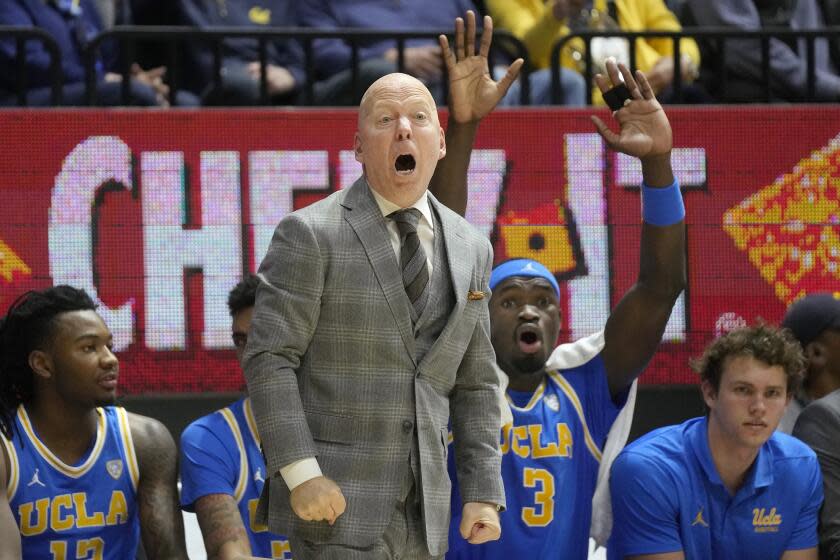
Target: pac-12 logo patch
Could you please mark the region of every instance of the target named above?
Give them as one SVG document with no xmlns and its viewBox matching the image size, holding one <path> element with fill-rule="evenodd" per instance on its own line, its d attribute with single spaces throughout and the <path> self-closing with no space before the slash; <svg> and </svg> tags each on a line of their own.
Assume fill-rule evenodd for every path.
<svg viewBox="0 0 840 560">
<path fill-rule="evenodd" d="M 116 460 L 111 460 L 106 463 L 106 469 L 109 475 L 116 480 L 119 479 L 123 471 L 123 462 L 119 459 L 114 459 Z"/>
</svg>

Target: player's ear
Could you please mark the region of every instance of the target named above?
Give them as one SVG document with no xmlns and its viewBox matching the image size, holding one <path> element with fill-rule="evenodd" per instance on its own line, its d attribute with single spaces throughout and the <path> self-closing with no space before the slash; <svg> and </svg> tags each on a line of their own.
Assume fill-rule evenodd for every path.
<svg viewBox="0 0 840 560">
<path fill-rule="evenodd" d="M 703 380 L 700 386 L 704 402 L 709 409 L 712 409 L 715 402 L 717 398 L 717 391 L 709 380 Z"/>
<path fill-rule="evenodd" d="M 807 344 L 804 349 L 804 353 L 810 370 L 819 371 L 827 366 L 828 351 L 823 342 L 818 339 Z"/>
<path fill-rule="evenodd" d="M 44 379 L 48 379 L 52 377 L 53 370 L 54 366 L 52 358 L 48 353 L 42 350 L 33 350 L 28 357 L 28 363 L 32 371 L 37 375 Z"/>
<path fill-rule="evenodd" d="M 356 161 L 360 163 L 364 163 L 363 158 L 363 152 L 362 143 L 360 135 L 357 131 L 354 137 L 354 152 Z"/>
</svg>

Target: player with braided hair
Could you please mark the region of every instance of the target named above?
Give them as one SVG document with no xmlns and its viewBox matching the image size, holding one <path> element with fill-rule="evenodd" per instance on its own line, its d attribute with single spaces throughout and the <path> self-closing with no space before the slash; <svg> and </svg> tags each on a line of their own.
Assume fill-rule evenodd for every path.
<svg viewBox="0 0 840 560">
<path fill-rule="evenodd" d="M 26 293 L 13 303 L 0 324 L 0 478 L 7 491 L 0 493 L 0 558 L 48 558 L 59 560 L 74 558 L 117 559 L 134 558 L 140 536 L 148 558 L 186 558 L 182 520 L 177 504 L 176 479 L 176 450 L 171 436 L 161 423 L 114 406 L 119 375 L 118 361 L 111 348 L 111 334 L 86 291 L 67 286 L 58 286 Z"/>
<path fill-rule="evenodd" d="M 57 314 L 72 311 L 95 310 L 95 304 L 84 291 L 72 289 L 67 286 L 60 286 L 53 289 L 51 293 L 29 292 L 21 297 L 10 306 L 7 316 L 0 318 L 0 400 L 0 428 L 8 440 L 12 438 L 16 409 L 19 404 L 31 401 L 34 395 L 34 380 L 33 373 L 28 364 L 29 352 L 43 345 L 50 333 L 51 323 Z"/>
</svg>

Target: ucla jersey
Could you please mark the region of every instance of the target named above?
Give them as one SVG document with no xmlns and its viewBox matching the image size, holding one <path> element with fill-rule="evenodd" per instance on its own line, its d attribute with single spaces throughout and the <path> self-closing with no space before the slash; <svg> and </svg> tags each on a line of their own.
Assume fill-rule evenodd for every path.
<svg viewBox="0 0 840 560">
<path fill-rule="evenodd" d="M 621 409 L 611 399 L 601 354 L 597 355 L 580 366 L 560 371 L 550 371 L 532 395 L 509 391 L 507 397 L 514 423 L 505 425 L 501 431 L 502 472 L 508 509 L 501 514 L 501 539 L 480 545 L 470 545 L 460 536 L 461 504 L 458 492 L 453 492 L 453 514 L 447 559 L 499 560 L 513 558 L 587 559 L 593 494 L 595 489 L 602 448 L 610 428 Z M 450 475 L 455 482 L 454 463 L 450 452 Z"/>
<path fill-rule="evenodd" d="M 256 509 L 265 480 L 266 472 L 264 460 L 260 450 L 260 442 L 249 398 L 244 398 L 228 407 L 196 420 L 185 429 L 181 437 L 181 507 L 187 511 L 194 511 L 194 504 L 201 497 L 212 494 L 229 494 L 237 501 L 240 514 L 248 534 L 253 555 L 287 560 L 292 559 L 288 539 L 269 532 L 266 526 L 257 524 L 255 520 Z"/>
<path fill-rule="evenodd" d="M 7 491 L 11 508 L 20 529 L 23 555 L 25 559 L 71 560 L 81 558 L 96 560 L 122 560 L 135 557 L 139 538 L 139 527 L 136 496 L 139 473 L 126 411 L 117 407 L 97 408 L 98 422 L 95 440 L 88 454 L 76 465 L 67 465 L 54 455 L 38 437 L 24 407 L 19 406 L 16 418 L 16 429 L 12 441 L 0 436 L 10 460 L 10 470 Z"/>
</svg>

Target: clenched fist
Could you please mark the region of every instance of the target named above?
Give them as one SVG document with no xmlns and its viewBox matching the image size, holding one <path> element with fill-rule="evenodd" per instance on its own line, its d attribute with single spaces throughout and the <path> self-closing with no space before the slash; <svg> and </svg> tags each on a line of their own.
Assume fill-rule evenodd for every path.
<svg viewBox="0 0 840 560">
<path fill-rule="evenodd" d="M 338 485 L 333 481 L 323 476 L 319 476 L 309 480 L 294 488 L 291 492 L 290 498 L 291 506 L 296 515 L 305 521 L 327 521 L 330 525 L 334 524 L 336 519 L 343 514 L 346 508 L 346 501 Z"/>
<path fill-rule="evenodd" d="M 470 502 L 463 505 L 462 520 L 460 526 L 460 532 L 463 538 L 472 544 L 480 544 L 499 539 L 501 535 L 499 515 L 495 506 L 487 503 L 479 502 Z"/>
</svg>

